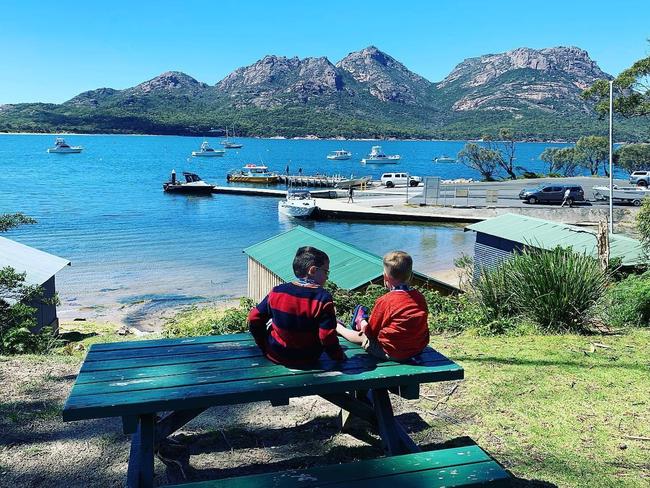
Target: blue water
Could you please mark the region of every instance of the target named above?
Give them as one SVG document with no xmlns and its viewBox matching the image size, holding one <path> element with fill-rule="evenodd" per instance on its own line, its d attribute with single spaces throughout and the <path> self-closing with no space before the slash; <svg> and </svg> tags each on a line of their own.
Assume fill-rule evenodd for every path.
<svg viewBox="0 0 650 488">
<path fill-rule="evenodd" d="M 226 172 L 250 162 L 267 164 L 272 170 L 283 172 L 288 164 L 292 173 L 332 173 L 380 176 L 383 171 L 400 170 L 423 176 L 436 174 L 445 178 L 480 177 L 477 173 L 459 164 L 432 164 L 432 157 L 457 154 L 464 142 L 382 141 L 384 152 L 402 154 L 400 165 L 362 166 L 359 161 L 376 141 L 330 141 L 239 139 L 244 149 L 228 151 L 224 158 L 189 158 L 190 151 L 198 149 L 203 139 L 168 136 L 144 136 L 72 135 L 65 138 L 69 144 L 85 146 L 81 154 L 62 155 L 45 153 L 55 140 L 52 135 L 0 135 L 0 213 L 21 211 L 39 220 L 37 225 L 20 227 L 5 236 L 71 260 L 73 265 L 57 274 L 57 286 L 64 309 L 76 310 L 96 305 L 111 307 L 133 302 L 179 304 L 241 296 L 246 292 L 246 259 L 242 249 L 298 225 L 277 215 L 277 199 L 236 196 L 189 197 L 163 194 L 161 186 L 172 170 L 192 170 L 210 183 L 224 185 Z M 455 257 L 472 251 L 473 235 L 456 226 L 383 224 L 336 222 L 306 222 L 306 226 L 333 237 L 357 245 L 379 255 L 397 247 L 413 254 L 417 269 L 425 272 L 452 268 Z M 518 144 L 518 163 L 532 171 L 545 169 L 537 157 L 549 144 Z M 353 160 L 332 162 L 324 157 L 330 151 L 341 148 L 353 151 Z"/>
</svg>

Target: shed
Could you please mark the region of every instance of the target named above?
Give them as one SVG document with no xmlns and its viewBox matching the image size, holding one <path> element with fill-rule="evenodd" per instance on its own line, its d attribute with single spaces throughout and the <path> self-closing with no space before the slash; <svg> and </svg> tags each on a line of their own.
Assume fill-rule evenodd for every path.
<svg viewBox="0 0 650 488">
<path fill-rule="evenodd" d="M 356 290 L 372 283 L 382 283 L 383 269 L 382 258 L 357 247 L 297 225 L 292 229 L 246 248 L 242 251 L 248 256 L 248 296 L 258 302 L 269 292 L 272 287 L 295 279 L 292 269 L 293 259 L 298 248 L 304 246 L 315 247 L 327 253 L 330 258 L 330 280 L 340 288 L 347 290 Z M 452 286 L 420 273 L 414 272 L 414 285 L 432 287 L 445 295 L 459 291 Z"/>
<path fill-rule="evenodd" d="M 480 274 L 480 269 L 493 267 L 525 247 L 549 250 L 559 246 L 572 248 L 575 252 L 588 254 L 594 257 L 598 257 L 596 233 L 588 229 L 521 215 L 510 213 L 469 225 L 465 229 L 477 232 L 474 253 L 475 278 Z M 610 259 L 620 258 L 624 267 L 632 267 L 648 263 L 639 240 L 616 234 L 610 234 Z"/>
<path fill-rule="evenodd" d="M 26 274 L 25 283 L 42 287 L 43 293 L 42 299 L 29 304 L 37 309 L 37 327 L 33 332 L 38 332 L 45 326 L 58 327 L 58 320 L 56 312 L 56 306 L 53 300 L 56 294 L 55 281 L 55 274 L 66 266 L 70 265 L 70 261 L 0 236 L 0 268 L 11 267 L 17 272 Z"/>
</svg>

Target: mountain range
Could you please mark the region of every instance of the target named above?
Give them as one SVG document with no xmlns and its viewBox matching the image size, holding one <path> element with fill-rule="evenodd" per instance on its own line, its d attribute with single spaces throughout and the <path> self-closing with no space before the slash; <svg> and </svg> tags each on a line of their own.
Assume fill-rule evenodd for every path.
<svg viewBox="0 0 650 488">
<path fill-rule="evenodd" d="M 496 134 L 501 127 L 510 127 L 521 139 L 574 139 L 583 135 L 606 133 L 605 121 L 599 119 L 591 103 L 581 99 L 581 92 L 598 79 L 612 79 L 583 50 L 576 47 L 557 47 L 539 50 L 524 48 L 467 59 L 460 63 L 440 82 L 434 83 L 413 72 L 393 57 L 373 46 L 346 55 L 335 64 L 325 57 L 291 58 L 269 55 L 248 66 L 238 68 L 214 85 L 203 83 L 182 72 L 169 71 L 136 86 L 122 90 L 102 88 L 84 92 L 61 104 L 27 103 L 0 106 L 0 131 L 131 133 L 197 135 L 218 134 L 222 128 L 235 126 L 240 135 L 290 137 L 312 135 L 327 137 L 479 138 L 487 134 Z M 633 124 L 627 120 L 618 125 L 619 136 L 631 140 L 647 137 L 647 121 L 641 125 L 638 120 Z"/>
</svg>

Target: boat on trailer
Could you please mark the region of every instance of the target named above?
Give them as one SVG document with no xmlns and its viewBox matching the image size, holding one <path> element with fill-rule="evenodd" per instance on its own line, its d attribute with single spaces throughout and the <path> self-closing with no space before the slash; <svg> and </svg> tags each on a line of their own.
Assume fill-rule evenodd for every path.
<svg viewBox="0 0 650 488">
<path fill-rule="evenodd" d="M 287 193 L 286 198 L 278 202 L 278 209 L 279 213 L 289 216 L 289 217 L 302 219 L 307 218 L 313 213 L 316 208 L 316 202 L 308 191 L 304 190 L 289 190 Z"/>
</svg>

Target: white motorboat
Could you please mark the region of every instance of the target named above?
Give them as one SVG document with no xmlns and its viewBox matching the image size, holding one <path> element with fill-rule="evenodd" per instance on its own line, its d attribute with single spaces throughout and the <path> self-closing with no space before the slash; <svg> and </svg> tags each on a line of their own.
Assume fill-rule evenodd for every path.
<svg viewBox="0 0 650 488">
<path fill-rule="evenodd" d="M 631 203 L 635 206 L 639 206 L 643 203 L 643 199 L 650 196 L 650 190 L 645 187 L 632 186 L 624 187 L 619 187 L 614 184 L 613 193 L 613 202 Z M 595 200 L 608 201 L 610 197 L 610 190 L 608 186 L 592 187 L 593 195 Z"/>
<path fill-rule="evenodd" d="M 401 158 L 401 155 L 387 155 L 383 153 L 381 146 L 372 146 L 370 154 L 365 158 L 361 160 L 362 163 L 381 164 L 394 164 L 398 163 Z"/>
<path fill-rule="evenodd" d="M 352 155 L 353 154 L 349 151 L 341 149 L 342 150 L 338 150 L 331 152 L 326 156 L 328 160 L 347 160 L 351 159 Z"/>
<path fill-rule="evenodd" d="M 308 218 L 313 213 L 316 208 L 316 203 L 308 191 L 300 190 L 289 190 L 285 199 L 278 202 L 278 212 L 293 218 Z"/>
<path fill-rule="evenodd" d="M 226 153 L 225 149 L 213 149 L 206 140 L 201 144 L 200 151 L 192 151 L 192 157 L 222 157 Z"/>
<path fill-rule="evenodd" d="M 453 158 L 445 155 L 443 155 L 433 159 L 434 162 L 437 163 L 456 163 L 456 159 Z"/>
<path fill-rule="evenodd" d="M 61 153 L 65 154 L 74 153 L 80 153 L 84 148 L 80 146 L 69 146 L 63 138 L 55 138 L 55 146 L 47 149 L 47 153 Z"/>
</svg>

